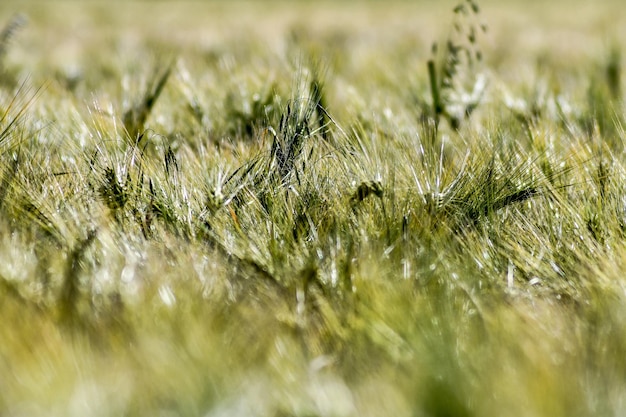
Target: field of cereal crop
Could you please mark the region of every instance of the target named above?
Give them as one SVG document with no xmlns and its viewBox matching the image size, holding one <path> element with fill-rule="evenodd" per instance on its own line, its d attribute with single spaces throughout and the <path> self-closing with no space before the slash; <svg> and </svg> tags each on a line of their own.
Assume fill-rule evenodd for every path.
<svg viewBox="0 0 626 417">
<path fill-rule="evenodd" d="M 626 125 L 623 59 L 626 43 L 626 16 L 620 1 L 341 1 L 118 1 L 3 1 L 0 5 L 0 325 L 0 416 L 417 416 L 618 416 L 626 413 Z"/>
</svg>

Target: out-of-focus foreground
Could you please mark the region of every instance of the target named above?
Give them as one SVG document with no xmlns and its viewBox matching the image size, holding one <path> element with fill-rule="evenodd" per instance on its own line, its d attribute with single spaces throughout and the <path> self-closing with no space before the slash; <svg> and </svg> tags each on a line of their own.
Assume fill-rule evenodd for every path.
<svg viewBox="0 0 626 417">
<path fill-rule="evenodd" d="M 610 416 L 626 414 L 626 166 L 623 52 L 626 41 L 626 19 L 621 2 L 344 2 L 4 2 L 0 8 L 0 239 L 0 415 L 13 416 L 569 416 Z"/>
</svg>

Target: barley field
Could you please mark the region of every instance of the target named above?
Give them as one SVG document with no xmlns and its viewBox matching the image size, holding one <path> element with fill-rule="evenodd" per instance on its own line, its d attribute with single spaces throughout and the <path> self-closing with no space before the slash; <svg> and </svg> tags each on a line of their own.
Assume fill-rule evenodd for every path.
<svg viewBox="0 0 626 417">
<path fill-rule="evenodd" d="M 377 416 L 445 417 L 626 416 L 626 116 L 623 66 L 626 43 L 626 14 L 621 0 L 401 1 L 30 1 L 2 0 L 0 8 L 0 416 L 206 416 L 336 417 Z"/>
</svg>

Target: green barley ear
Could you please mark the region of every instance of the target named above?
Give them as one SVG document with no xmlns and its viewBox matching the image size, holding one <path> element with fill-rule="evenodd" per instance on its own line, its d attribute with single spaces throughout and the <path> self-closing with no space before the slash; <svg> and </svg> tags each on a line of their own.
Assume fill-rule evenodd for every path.
<svg viewBox="0 0 626 417">
<path fill-rule="evenodd" d="M 129 200 L 130 184 L 130 177 L 126 177 L 125 179 L 119 178 L 114 168 L 110 167 L 105 167 L 103 174 L 103 179 L 98 191 L 100 197 L 110 211 L 113 218 L 118 222 L 122 220 L 121 213 Z"/>
<path fill-rule="evenodd" d="M 622 56 L 620 48 L 616 45 L 612 45 L 605 68 L 606 80 L 612 100 L 620 100 L 622 93 L 621 83 L 622 63 Z"/>
<path fill-rule="evenodd" d="M 2 70 L 2 63 L 5 57 L 11 40 L 15 35 L 19 29 L 26 25 L 27 21 L 26 15 L 18 14 L 13 16 L 9 21 L 4 27 L 0 33 L 0 70 Z"/>
<path fill-rule="evenodd" d="M 279 128 L 273 138 L 271 153 L 276 164 L 277 172 L 280 177 L 281 181 L 286 180 L 290 173 L 294 171 L 296 165 L 296 161 L 300 156 L 304 147 L 305 141 L 312 136 L 311 123 L 318 105 L 309 99 L 295 99 L 288 103 L 280 119 Z"/>
<path fill-rule="evenodd" d="M 435 65 L 435 61 L 431 59 L 427 62 L 429 81 L 431 91 L 433 112 L 432 116 L 435 122 L 435 126 L 438 126 L 440 117 L 443 113 L 443 106 L 441 102 L 441 97 L 440 86 Z M 436 50 L 436 45 L 434 45 L 432 50 Z"/>
<path fill-rule="evenodd" d="M 479 66 L 484 58 L 478 43 L 479 36 L 487 31 L 487 26 L 479 22 L 480 7 L 474 0 L 464 0 L 453 9 L 454 16 L 453 29 L 442 46 L 434 44 L 432 50 L 432 57 L 427 63 L 428 72 L 432 101 L 432 115 L 437 127 L 441 116 L 445 117 L 453 129 L 458 130 L 463 120 L 469 118 L 480 103 L 486 86 L 484 78 L 479 72 Z"/>
<path fill-rule="evenodd" d="M 327 67 L 318 59 L 311 57 L 309 65 L 311 69 L 310 70 L 309 92 L 311 103 L 311 105 L 315 106 L 315 113 L 316 122 L 315 131 L 319 133 L 324 140 L 330 140 L 330 129 L 332 122 L 328 112 L 327 89 L 324 79 L 326 74 Z"/>
<path fill-rule="evenodd" d="M 353 206 L 363 201 L 370 196 L 375 196 L 379 198 L 383 198 L 383 189 L 382 184 L 378 181 L 368 181 L 360 184 L 354 194 L 351 196 L 350 201 Z"/>
<path fill-rule="evenodd" d="M 166 69 L 159 75 L 159 69 L 155 69 L 152 76 L 152 80 L 141 98 L 137 103 L 126 110 L 123 116 L 123 124 L 132 141 L 138 140 L 143 131 L 148 118 L 157 100 L 161 94 L 170 76 L 172 68 L 172 63 L 166 67 Z"/>
<path fill-rule="evenodd" d="M 328 115 L 326 108 L 326 98 L 324 82 L 320 80 L 316 73 L 314 79 L 310 82 L 311 98 L 312 102 L 316 105 L 317 123 L 317 127 L 323 139 L 329 140 L 330 136 L 330 118 Z"/>
</svg>

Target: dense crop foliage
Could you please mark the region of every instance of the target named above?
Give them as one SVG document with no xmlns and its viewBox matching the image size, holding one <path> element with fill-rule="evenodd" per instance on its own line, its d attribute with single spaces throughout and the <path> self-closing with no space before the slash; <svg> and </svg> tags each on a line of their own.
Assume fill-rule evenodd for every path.
<svg viewBox="0 0 626 417">
<path fill-rule="evenodd" d="M 7 1 L 0 8 L 0 260 L 0 416 L 155 415 L 212 416 L 606 416 L 626 413 L 626 140 L 622 61 L 626 26 L 620 2 L 480 3 L 468 0 L 458 3 L 284 3 L 52 2 L 46 5 Z"/>
</svg>

